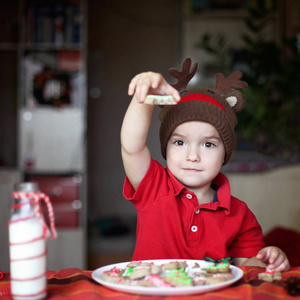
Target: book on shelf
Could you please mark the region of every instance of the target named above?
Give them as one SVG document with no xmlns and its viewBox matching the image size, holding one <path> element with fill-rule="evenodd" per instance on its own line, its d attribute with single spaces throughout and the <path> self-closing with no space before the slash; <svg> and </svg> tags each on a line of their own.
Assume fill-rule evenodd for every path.
<svg viewBox="0 0 300 300">
<path fill-rule="evenodd" d="M 82 18 L 82 9 L 80 3 L 70 3 L 66 4 L 62 3 L 51 4 L 39 4 L 28 7 L 25 18 L 26 26 L 26 43 L 29 44 L 41 43 L 46 44 L 52 44 L 57 46 L 61 46 L 65 44 L 78 44 L 81 42 Z"/>
</svg>

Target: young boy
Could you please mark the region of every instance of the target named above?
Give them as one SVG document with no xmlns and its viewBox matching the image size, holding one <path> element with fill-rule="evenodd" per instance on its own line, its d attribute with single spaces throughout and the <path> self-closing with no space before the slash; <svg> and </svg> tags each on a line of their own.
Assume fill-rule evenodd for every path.
<svg viewBox="0 0 300 300">
<path fill-rule="evenodd" d="M 195 68 L 189 73 L 191 61 L 186 60 L 183 65 L 183 71 L 171 70 L 177 80 L 176 89 L 165 81 L 161 74 L 149 72 L 139 74 L 133 78 L 129 86 L 128 95 L 134 95 L 125 115 L 121 131 L 122 158 L 126 174 L 123 193 L 125 197 L 135 205 L 138 215 L 136 245 L 132 260 L 155 259 L 202 259 L 207 256 L 214 260 L 232 257 L 235 265 L 249 265 L 266 266 L 268 271 L 288 271 L 289 262 L 285 254 L 276 247 L 264 247 L 262 231 L 255 217 L 245 203 L 230 195 L 230 187 L 226 176 L 220 173 L 222 165 L 227 163 L 234 149 L 235 143 L 234 128 L 237 122 L 235 113 L 243 109 L 245 100 L 240 92 L 232 88 L 246 88 L 247 84 L 239 80 L 241 73 L 235 72 L 226 79 L 221 73 L 216 75 L 216 86 L 214 90 L 194 88 L 186 90 L 186 85 L 195 73 Z M 152 158 L 146 143 L 152 116 L 154 105 L 143 104 L 147 95 L 172 95 L 178 104 L 166 105 L 162 108 L 160 115 L 161 124 L 160 133 L 161 150 L 166 162 L 166 169 Z"/>
</svg>

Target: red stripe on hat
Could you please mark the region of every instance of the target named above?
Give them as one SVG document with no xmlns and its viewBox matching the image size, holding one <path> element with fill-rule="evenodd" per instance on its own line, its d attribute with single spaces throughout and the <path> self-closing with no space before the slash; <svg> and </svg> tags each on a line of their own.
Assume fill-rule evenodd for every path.
<svg viewBox="0 0 300 300">
<path fill-rule="evenodd" d="M 224 111 L 226 111 L 225 110 L 221 104 L 218 101 L 211 97 L 207 95 L 198 93 L 194 93 L 190 94 L 183 96 L 179 102 L 177 103 L 181 103 L 191 101 L 195 101 L 195 100 L 207 102 L 212 104 L 218 107 Z"/>
</svg>

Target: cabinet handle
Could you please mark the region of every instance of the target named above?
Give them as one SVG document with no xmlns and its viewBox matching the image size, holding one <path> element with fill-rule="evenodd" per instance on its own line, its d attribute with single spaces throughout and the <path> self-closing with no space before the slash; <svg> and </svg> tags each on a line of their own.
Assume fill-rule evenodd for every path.
<svg viewBox="0 0 300 300">
<path fill-rule="evenodd" d="M 78 210 L 82 208 L 82 201 L 78 200 L 74 200 L 72 203 L 72 208 Z"/>
<path fill-rule="evenodd" d="M 51 196 L 54 197 L 58 197 L 62 195 L 63 191 L 62 187 L 60 186 L 56 186 L 52 189 L 51 194 Z"/>
</svg>

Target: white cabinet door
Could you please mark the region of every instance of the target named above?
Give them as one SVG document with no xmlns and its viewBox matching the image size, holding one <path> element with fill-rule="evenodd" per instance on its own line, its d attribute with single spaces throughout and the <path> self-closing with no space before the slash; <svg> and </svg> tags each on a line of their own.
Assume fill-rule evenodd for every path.
<svg viewBox="0 0 300 300">
<path fill-rule="evenodd" d="M 39 108 L 31 109 L 21 108 L 19 115 L 19 167 L 23 170 L 38 172 L 45 172 L 49 173 L 60 172 L 79 172 L 83 169 L 85 152 L 84 137 L 84 115 L 82 110 L 78 108 Z"/>
</svg>

